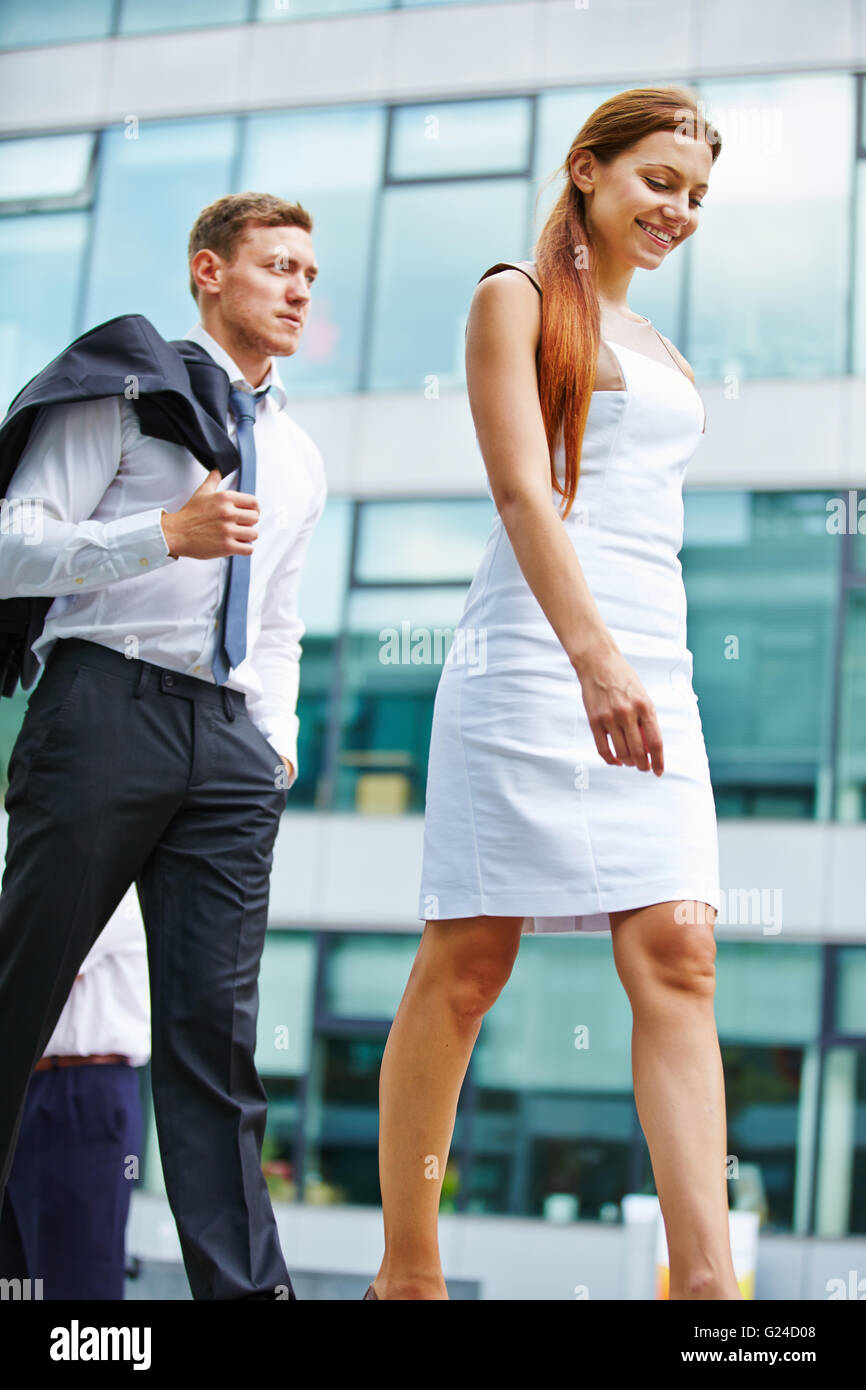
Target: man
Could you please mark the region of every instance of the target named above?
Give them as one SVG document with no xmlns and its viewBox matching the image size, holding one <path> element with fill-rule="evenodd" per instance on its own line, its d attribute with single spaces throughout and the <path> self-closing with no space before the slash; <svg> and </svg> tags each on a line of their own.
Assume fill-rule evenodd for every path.
<svg viewBox="0 0 866 1390">
<path fill-rule="evenodd" d="M 30 1280 L 44 1300 L 124 1300 L 125 1291 L 125 1235 L 133 1182 L 139 1177 L 142 1125 L 138 1070 L 150 1057 L 150 1018 L 146 943 L 136 890 L 133 884 L 85 959 L 28 1089 L 23 1120 L 0 1218 L 0 1277 Z"/>
<path fill-rule="evenodd" d="M 241 194 L 219 199 L 199 214 L 188 247 L 190 284 L 201 318 L 187 336 L 187 351 L 224 370 L 231 385 L 225 429 L 237 445 L 241 466 L 232 473 L 208 472 L 183 445 L 143 433 L 133 403 L 117 395 L 50 405 L 39 412 L 7 492 L 7 504 L 42 506 L 42 534 L 8 524 L 0 549 L 0 598 L 56 594 L 32 651 L 45 665 L 9 762 L 7 862 L 0 894 L 0 1047 L 5 1065 L 0 1095 L 0 1191 L 8 1178 L 29 1077 L 55 1026 L 83 958 L 134 880 L 147 931 L 152 1012 L 152 1087 L 164 1177 L 194 1298 L 294 1298 L 260 1164 L 267 1098 L 254 1066 L 258 972 L 265 933 L 273 847 L 287 790 L 297 778 L 297 702 L 301 635 L 297 598 L 303 559 L 327 495 L 320 451 L 286 412 L 286 395 L 271 356 L 291 356 L 299 346 L 317 272 L 307 210 L 268 195 Z"/>
</svg>

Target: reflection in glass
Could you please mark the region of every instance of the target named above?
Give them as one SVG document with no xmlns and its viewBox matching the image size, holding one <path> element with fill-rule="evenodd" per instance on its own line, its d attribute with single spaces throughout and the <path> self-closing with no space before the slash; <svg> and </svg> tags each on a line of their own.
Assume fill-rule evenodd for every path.
<svg viewBox="0 0 866 1390">
<path fill-rule="evenodd" d="M 394 110 L 391 137 L 389 174 L 393 179 L 432 177 L 460 174 L 522 173 L 527 164 L 531 107 L 528 98 L 504 98 L 487 100 L 419 104 L 402 107 Z"/>
<path fill-rule="evenodd" d="M 835 1026 L 839 1032 L 866 1037 L 866 947 L 860 946 L 839 948 L 837 959 L 837 989 Z"/>
<path fill-rule="evenodd" d="M 313 217 L 312 244 L 319 269 L 302 338 L 286 379 L 290 395 L 322 395 L 358 389 L 362 346 L 369 307 L 367 291 L 374 210 L 380 181 L 386 114 L 380 107 L 363 106 L 257 115 L 247 119 L 242 186 L 300 202 Z"/>
<path fill-rule="evenodd" d="M 345 933 L 328 939 L 324 1010 L 335 1017 L 390 1021 L 396 1013 L 418 946 L 418 937 L 414 935 L 391 934 L 385 935 Z"/>
<path fill-rule="evenodd" d="M 227 118 L 214 120 L 168 121 L 109 129 L 104 136 L 99 198 L 95 215 L 93 257 L 84 323 L 89 327 L 123 313 L 143 313 L 166 339 L 183 336 L 199 316 L 188 287 L 187 244 L 190 230 L 203 207 L 229 191 L 229 173 L 236 140 L 236 121 Z M 126 138 L 126 131 L 137 132 L 137 138 Z"/>
<path fill-rule="evenodd" d="M 389 8 L 392 0 L 256 0 L 256 20 L 267 22 L 305 18 L 317 18 L 327 16 L 380 10 Z"/>
<path fill-rule="evenodd" d="M 700 231 L 688 241 L 692 286 L 687 354 L 698 378 L 821 377 L 845 372 L 848 307 L 854 85 L 847 73 L 836 73 L 705 81 L 700 85 L 709 118 L 717 123 L 723 143 L 700 215 Z"/>
<path fill-rule="evenodd" d="M 68 0 L 41 0 L 35 5 L 32 0 L 3 0 L 0 10 L 0 49 L 23 45 L 59 44 L 77 40 L 101 38 L 111 34 L 115 0 L 75 0 L 74 5 Z"/>
<path fill-rule="evenodd" d="M 866 374 L 866 254 L 861 236 L 856 246 L 853 270 L 852 298 L 853 314 L 853 371 L 857 374 Z M 856 205 L 854 213 L 855 225 L 860 228 L 866 227 L 866 158 L 861 158 L 856 165 L 855 176 L 855 195 Z M 862 109 L 866 112 L 866 99 Z"/>
<path fill-rule="evenodd" d="M 465 592 L 462 586 L 451 588 L 364 590 L 351 593 L 349 608 L 349 631 L 344 644 L 340 756 L 336 792 L 336 809 L 366 813 L 391 814 L 423 810 L 433 702 L 439 677 L 464 605 Z"/>
<path fill-rule="evenodd" d="M 124 34 L 153 33 L 167 31 L 210 27 L 222 24 L 240 23 L 247 19 L 249 9 L 248 0 L 183 0 L 183 5 L 178 5 L 176 0 L 147 0 L 146 5 L 137 0 L 121 0 L 118 33 Z"/>
<path fill-rule="evenodd" d="M 66 135 L 0 141 L 0 200 L 9 202 L 28 199 L 45 199 L 70 197 L 81 192 L 84 187 L 93 151 L 94 137 L 92 133 L 77 133 Z"/>
<path fill-rule="evenodd" d="M 0 221 L 0 404 L 4 413 L 12 397 L 80 332 L 76 316 L 89 217 L 85 211 L 6 218 Z"/>
<path fill-rule="evenodd" d="M 802 1083 L 803 1049 L 776 1045 L 759 1047 L 724 1043 L 722 1049 L 728 1129 L 727 1152 L 735 1160 L 728 1165 L 732 1207 L 738 1205 L 739 1185 L 748 1185 L 763 1218 L 762 1231 L 791 1231 L 794 1226 L 794 1204 L 798 1161 L 805 1157 L 797 1150 L 804 1090 Z"/>
<path fill-rule="evenodd" d="M 528 254 L 526 217 L 527 181 L 514 178 L 392 187 L 385 190 L 376 276 L 376 301 L 370 385 L 376 390 L 411 389 L 421 394 L 464 385 L 465 326 L 475 285 L 486 269 L 500 260 L 522 259 Z"/>
<path fill-rule="evenodd" d="M 719 816 L 767 815 L 825 819 L 831 814 L 824 795 L 829 773 L 832 688 L 833 637 L 841 557 L 839 538 L 827 533 L 824 493 L 719 493 L 700 490 L 685 493 L 685 542 L 681 555 L 688 605 L 688 645 L 694 656 L 694 679 Z"/>
<path fill-rule="evenodd" d="M 849 822 L 866 820 L 866 590 L 853 589 L 848 592 L 844 624 L 839 717 L 839 741 L 836 814 L 839 820 Z"/>
<path fill-rule="evenodd" d="M 831 1239 L 866 1233 L 866 1050 L 840 1046 L 829 1049 L 825 1055 L 816 1196 L 815 1235 Z M 837 1272 L 843 1283 L 844 1297 L 854 1296 L 847 1290 L 847 1264 Z"/>
<path fill-rule="evenodd" d="M 298 596 L 298 610 L 309 635 L 335 637 L 341 628 L 343 607 L 349 567 L 353 502 L 348 498 L 328 496 L 324 509 L 310 539 L 304 562 Z"/>
<path fill-rule="evenodd" d="M 440 583 L 452 580 L 470 582 L 485 546 L 493 517 L 492 503 L 485 499 L 450 499 L 446 500 L 369 502 L 361 505 L 355 580 L 363 583 L 400 582 Z"/>
</svg>

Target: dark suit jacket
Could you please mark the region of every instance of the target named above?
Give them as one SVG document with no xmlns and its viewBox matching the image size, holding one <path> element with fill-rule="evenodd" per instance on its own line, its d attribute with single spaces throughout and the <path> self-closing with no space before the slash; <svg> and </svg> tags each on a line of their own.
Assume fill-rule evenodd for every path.
<svg viewBox="0 0 866 1390">
<path fill-rule="evenodd" d="M 218 468 L 224 477 L 240 466 L 239 453 L 225 429 L 230 385 L 228 376 L 204 348 L 186 339 L 166 341 L 143 315 L 129 314 L 106 321 L 77 338 L 16 395 L 0 428 L 0 492 L 4 497 L 29 437 L 40 408 L 48 405 L 120 395 L 129 399 L 138 416 L 142 433 L 185 446 L 207 469 Z M 30 648 L 42 631 L 53 597 L 27 597 L 0 601 L 0 695 L 12 697 L 20 679 L 23 689 L 31 688 L 40 667 Z"/>
</svg>

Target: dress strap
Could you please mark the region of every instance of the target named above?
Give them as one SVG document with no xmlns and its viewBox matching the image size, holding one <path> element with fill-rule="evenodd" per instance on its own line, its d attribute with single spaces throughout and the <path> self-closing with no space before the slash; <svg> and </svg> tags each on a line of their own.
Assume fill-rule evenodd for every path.
<svg viewBox="0 0 866 1390">
<path fill-rule="evenodd" d="M 478 283 L 485 278 L 502 270 L 512 268 L 518 270 L 529 278 L 543 298 L 542 290 L 535 272 L 535 262 L 531 261 L 524 262 L 500 262 L 486 270 L 480 278 Z"/>
</svg>

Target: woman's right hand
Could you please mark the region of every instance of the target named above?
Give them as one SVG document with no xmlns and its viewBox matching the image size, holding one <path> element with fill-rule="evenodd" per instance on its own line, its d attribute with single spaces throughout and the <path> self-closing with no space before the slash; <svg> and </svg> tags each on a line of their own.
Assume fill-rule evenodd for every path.
<svg viewBox="0 0 866 1390">
<path fill-rule="evenodd" d="M 598 751 L 604 761 L 610 765 L 636 766 L 643 771 L 653 770 L 659 777 L 664 771 L 662 738 L 654 706 L 636 672 L 616 648 L 605 648 L 603 652 L 588 657 L 575 667 L 580 681 L 582 696 Z M 608 743 L 608 735 L 613 743 L 615 755 L 611 753 Z"/>
</svg>

